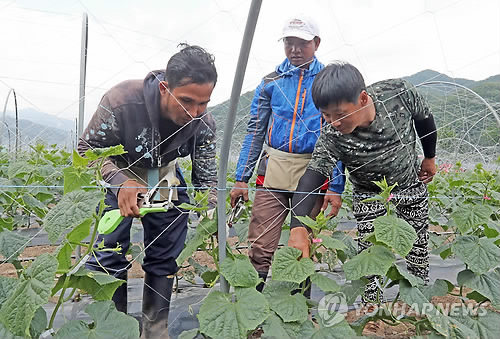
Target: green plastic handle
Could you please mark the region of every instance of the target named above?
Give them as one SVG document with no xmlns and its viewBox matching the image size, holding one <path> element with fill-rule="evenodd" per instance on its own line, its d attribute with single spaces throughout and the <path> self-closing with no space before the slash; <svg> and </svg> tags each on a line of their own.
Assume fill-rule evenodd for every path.
<svg viewBox="0 0 500 339">
<path fill-rule="evenodd" d="M 101 219 L 98 225 L 98 232 L 101 234 L 108 234 L 114 231 L 123 219 L 124 217 L 120 215 L 120 210 L 118 209 L 107 211 Z M 165 212 L 168 210 L 163 207 L 147 207 L 145 208 L 140 208 L 140 215 L 143 216 L 149 213 L 160 212 Z"/>
</svg>

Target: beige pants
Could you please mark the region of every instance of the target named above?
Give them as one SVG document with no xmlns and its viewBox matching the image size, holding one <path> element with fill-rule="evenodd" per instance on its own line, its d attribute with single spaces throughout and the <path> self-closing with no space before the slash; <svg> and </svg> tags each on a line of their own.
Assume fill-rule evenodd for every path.
<svg viewBox="0 0 500 339">
<path fill-rule="evenodd" d="M 249 257 L 256 270 L 260 272 L 267 272 L 271 264 L 272 257 L 278 246 L 283 223 L 288 215 L 292 197 L 294 192 L 275 192 L 262 187 L 258 187 L 255 197 L 252 209 L 252 215 L 250 221 L 248 239 L 250 243 Z M 323 195 L 318 195 L 317 201 L 310 215 L 311 217 L 315 217 L 319 213 L 323 200 Z"/>
</svg>

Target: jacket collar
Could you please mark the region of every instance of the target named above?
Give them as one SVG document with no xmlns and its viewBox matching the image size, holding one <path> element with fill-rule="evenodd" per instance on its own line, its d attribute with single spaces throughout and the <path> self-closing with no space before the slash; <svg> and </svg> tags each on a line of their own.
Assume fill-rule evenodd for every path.
<svg viewBox="0 0 500 339">
<path fill-rule="evenodd" d="M 281 64 L 276 67 L 276 72 L 280 75 L 287 76 L 291 76 L 295 74 L 300 74 L 301 69 L 291 64 L 287 57 Z M 307 76 L 315 76 L 325 66 L 319 62 L 315 55 L 313 60 L 309 66 L 309 68 L 305 70 L 304 75 Z"/>
</svg>

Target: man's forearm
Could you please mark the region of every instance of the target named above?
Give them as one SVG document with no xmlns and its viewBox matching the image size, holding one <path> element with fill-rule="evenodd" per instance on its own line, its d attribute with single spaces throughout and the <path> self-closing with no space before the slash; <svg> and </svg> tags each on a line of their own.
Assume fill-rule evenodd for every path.
<svg viewBox="0 0 500 339">
<path fill-rule="evenodd" d="M 326 177 L 318 172 L 308 169 L 306 171 L 299 181 L 297 189 L 292 198 L 292 218 L 290 228 L 298 227 L 304 225 L 294 216 L 306 216 L 310 214 L 316 202 L 318 197 L 315 193 L 319 192 L 319 188 L 324 184 Z"/>
</svg>

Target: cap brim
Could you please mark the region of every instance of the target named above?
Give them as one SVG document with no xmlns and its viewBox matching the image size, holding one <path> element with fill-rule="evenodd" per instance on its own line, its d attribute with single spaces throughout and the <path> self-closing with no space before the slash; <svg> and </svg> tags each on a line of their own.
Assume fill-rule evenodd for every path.
<svg viewBox="0 0 500 339">
<path fill-rule="evenodd" d="M 313 40 L 315 37 L 315 35 L 306 32 L 300 31 L 293 30 L 295 31 L 291 31 L 283 32 L 283 34 L 280 40 L 285 38 L 288 37 L 295 37 L 308 41 Z"/>
</svg>

